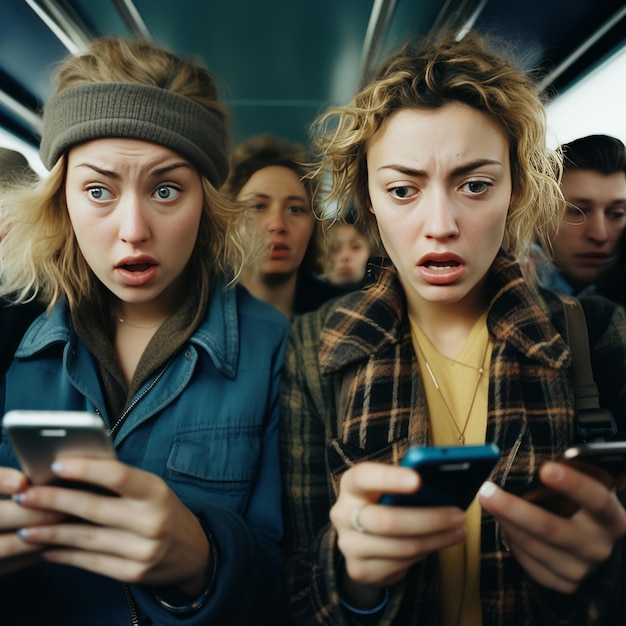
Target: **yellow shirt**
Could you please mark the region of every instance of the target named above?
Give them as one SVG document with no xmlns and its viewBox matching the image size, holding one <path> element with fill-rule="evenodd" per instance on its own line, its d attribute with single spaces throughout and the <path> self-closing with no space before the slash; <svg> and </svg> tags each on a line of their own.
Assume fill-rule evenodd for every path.
<svg viewBox="0 0 626 626">
<path fill-rule="evenodd" d="M 460 445 L 458 432 L 463 432 L 466 444 L 485 444 L 488 401 L 489 367 L 491 351 L 485 313 L 476 323 L 463 347 L 454 360 L 443 355 L 435 348 L 416 323 L 411 320 L 412 338 L 420 369 L 429 411 L 432 445 Z M 439 552 L 438 586 L 438 626 L 482 626 L 480 598 L 480 531 L 481 509 L 476 497 L 466 512 L 466 541 Z M 485 370 L 480 377 L 477 369 L 481 365 Z M 436 388 L 432 375 L 436 378 L 441 394 Z M 426 366 L 425 361 L 430 365 L 432 376 Z"/>
</svg>

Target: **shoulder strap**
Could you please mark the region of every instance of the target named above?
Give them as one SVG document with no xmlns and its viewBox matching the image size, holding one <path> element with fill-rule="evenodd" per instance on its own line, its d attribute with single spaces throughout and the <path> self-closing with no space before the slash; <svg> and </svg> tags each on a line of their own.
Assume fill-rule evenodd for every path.
<svg viewBox="0 0 626 626">
<path fill-rule="evenodd" d="M 565 316 L 566 337 L 572 352 L 576 407 L 576 425 L 580 436 L 583 441 L 591 439 L 598 440 L 615 435 L 617 431 L 615 420 L 611 412 L 600 407 L 598 390 L 594 380 L 590 354 L 587 326 L 584 311 L 578 299 L 574 298 L 562 299 Z"/>
</svg>

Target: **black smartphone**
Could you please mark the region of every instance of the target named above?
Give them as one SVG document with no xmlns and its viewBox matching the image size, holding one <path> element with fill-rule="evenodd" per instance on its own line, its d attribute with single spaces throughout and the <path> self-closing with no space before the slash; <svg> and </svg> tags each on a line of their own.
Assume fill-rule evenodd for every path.
<svg viewBox="0 0 626 626">
<path fill-rule="evenodd" d="M 626 442 L 621 441 L 613 442 L 595 442 L 578 445 L 567 449 L 559 460 L 564 463 L 594 478 L 609 488 L 618 490 L 626 488 Z M 547 487 L 536 477 L 531 483 L 523 496 L 527 500 L 563 517 L 570 517 L 579 510 L 580 506 L 564 495 Z"/>
<path fill-rule="evenodd" d="M 31 411 L 13 410 L 5 414 L 2 422 L 12 444 L 15 453 L 23 471 L 33 485 L 50 484 L 61 483 L 50 468 L 54 461 L 70 455 L 100 458 L 115 458 L 115 453 L 111 438 L 103 421 L 99 416 L 88 412 L 74 411 Z M 93 486 L 82 486 L 87 489 L 93 490 Z"/>
<path fill-rule="evenodd" d="M 419 507 L 452 506 L 465 510 L 471 503 L 481 485 L 489 476 L 500 456 L 499 447 L 493 443 L 484 445 L 412 447 L 408 450 L 400 465 L 412 468 L 420 474 L 422 481 L 420 489 L 412 494 L 384 494 L 379 503 L 396 506 L 415 506 Z"/>
</svg>

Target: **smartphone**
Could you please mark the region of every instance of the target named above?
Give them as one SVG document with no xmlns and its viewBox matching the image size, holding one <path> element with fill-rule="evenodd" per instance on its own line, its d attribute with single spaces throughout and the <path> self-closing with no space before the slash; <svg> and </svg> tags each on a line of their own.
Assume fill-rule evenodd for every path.
<svg viewBox="0 0 626 626">
<path fill-rule="evenodd" d="M 609 488 L 618 490 L 626 488 L 626 442 L 621 441 L 613 442 L 595 442 L 578 445 L 567 449 L 559 460 L 564 463 L 594 478 Z M 566 496 L 547 487 L 536 477 L 523 495 L 525 499 L 563 517 L 570 517 L 579 510 L 580 506 Z"/>
<path fill-rule="evenodd" d="M 412 447 L 406 453 L 400 465 L 412 468 L 420 474 L 423 483 L 418 491 L 412 494 L 386 494 L 381 497 L 380 503 L 396 506 L 415 506 L 419 507 L 452 506 L 465 510 L 471 503 L 481 485 L 489 476 L 500 456 L 498 445 L 492 444 L 443 447 Z"/>
<path fill-rule="evenodd" d="M 50 468 L 53 462 L 66 456 L 84 456 L 96 458 L 115 458 L 115 453 L 111 438 L 103 421 L 99 416 L 88 412 L 74 411 L 33 411 L 13 410 L 5 414 L 2 422 L 23 471 L 33 485 L 50 484 L 63 484 Z M 82 488 L 93 490 L 95 486 L 86 486 L 82 483 Z"/>
</svg>

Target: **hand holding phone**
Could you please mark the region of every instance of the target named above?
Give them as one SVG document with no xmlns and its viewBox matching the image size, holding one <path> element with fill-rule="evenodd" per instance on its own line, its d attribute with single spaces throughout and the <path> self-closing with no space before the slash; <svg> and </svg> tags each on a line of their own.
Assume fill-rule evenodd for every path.
<svg viewBox="0 0 626 626">
<path fill-rule="evenodd" d="M 620 490 L 626 488 L 626 442 L 619 441 L 615 442 L 602 442 L 582 444 L 567 449 L 559 461 L 590 476 L 610 489 Z M 564 517 L 570 517 L 580 509 L 579 505 L 566 496 L 543 485 L 537 477 L 530 485 L 523 497 L 529 501 L 549 511 Z"/>
<path fill-rule="evenodd" d="M 94 458 L 115 458 L 115 451 L 106 426 L 100 417 L 89 412 L 73 411 L 23 411 L 15 410 L 7 413 L 3 419 L 3 425 L 11 441 L 14 450 L 23 471 L 33 485 L 56 484 L 60 482 L 51 469 L 52 462 L 68 456 L 84 456 Z M 82 488 L 93 490 L 93 486 L 82 485 Z"/>
<path fill-rule="evenodd" d="M 423 483 L 418 491 L 409 495 L 384 494 L 379 503 L 396 506 L 414 506 L 419 507 L 452 506 L 465 510 L 469 506 L 483 482 L 487 479 L 500 456 L 499 448 L 494 443 L 485 445 L 442 447 L 413 447 L 408 450 L 400 465 L 404 467 L 410 467 L 419 473 Z"/>
</svg>

